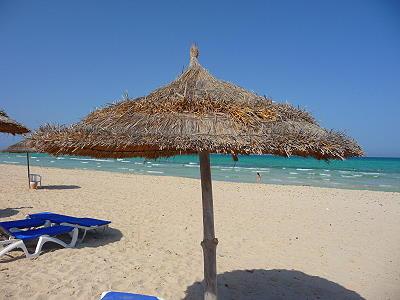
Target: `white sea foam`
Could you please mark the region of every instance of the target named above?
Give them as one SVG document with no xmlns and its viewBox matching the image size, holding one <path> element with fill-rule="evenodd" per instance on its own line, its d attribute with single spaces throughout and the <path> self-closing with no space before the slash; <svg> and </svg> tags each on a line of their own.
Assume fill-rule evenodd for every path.
<svg viewBox="0 0 400 300">
<path fill-rule="evenodd" d="M 183 166 L 188 167 L 199 167 L 199 165 L 190 164 L 186 164 Z"/>
<path fill-rule="evenodd" d="M 330 177 L 332 175 L 329 174 L 321 173 L 318 175 Z"/>
<path fill-rule="evenodd" d="M 104 162 L 113 162 L 110 160 L 101 159 L 85 158 L 75 158 L 73 157 L 69 159 L 73 160 L 84 161 L 89 161 Z"/>
<path fill-rule="evenodd" d="M 85 161 L 81 161 L 82 164 L 87 164 L 89 163 Z"/>
<path fill-rule="evenodd" d="M 312 169 L 302 168 L 298 168 L 295 170 L 302 171 L 310 171 L 314 169 Z"/>
<path fill-rule="evenodd" d="M 381 175 L 381 173 L 377 172 L 360 172 L 361 174 L 366 175 Z"/>
<path fill-rule="evenodd" d="M 289 172 L 289 174 L 296 175 L 299 173 L 293 172 Z"/>
<path fill-rule="evenodd" d="M 130 168 L 122 167 L 117 169 L 124 170 L 128 170 Z"/>
<path fill-rule="evenodd" d="M 7 161 L 3 161 L 4 163 L 11 164 L 18 164 L 21 162 Z"/>
<path fill-rule="evenodd" d="M 153 173 L 158 174 L 162 174 L 165 172 L 159 171 L 147 171 L 147 173 Z"/>
</svg>

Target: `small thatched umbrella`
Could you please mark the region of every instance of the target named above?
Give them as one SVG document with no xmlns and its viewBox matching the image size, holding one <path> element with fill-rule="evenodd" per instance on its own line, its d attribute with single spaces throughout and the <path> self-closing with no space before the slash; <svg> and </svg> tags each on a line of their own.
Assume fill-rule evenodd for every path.
<svg viewBox="0 0 400 300">
<path fill-rule="evenodd" d="M 9 133 L 14 135 L 17 134 L 21 134 L 28 133 L 30 130 L 21 124 L 9 118 L 9 117 L 5 112 L 5 111 L 0 109 L 0 132 Z"/>
<path fill-rule="evenodd" d="M 29 153 L 38 152 L 37 150 L 30 145 L 30 141 L 26 139 L 10 146 L 3 151 L 3 152 L 16 153 L 26 153 L 27 165 L 28 181 L 28 185 L 30 189 L 30 170 Z"/>
<path fill-rule="evenodd" d="M 355 141 L 342 134 L 321 128 L 309 113 L 286 104 L 279 104 L 227 82 L 218 80 L 199 64 L 198 59 L 199 52 L 197 47 L 192 47 L 190 53 L 190 66 L 175 81 L 154 91 L 147 96 L 110 105 L 93 112 L 80 122 L 69 127 L 63 127 L 47 125 L 39 129 L 32 137 L 36 148 L 51 154 L 89 155 L 95 157 L 137 157 L 154 158 L 193 153 L 199 154 L 202 192 L 204 238 L 202 244 L 204 255 L 205 299 L 217 299 L 216 271 L 216 248 L 218 241 L 215 237 L 212 190 L 209 153 L 225 153 L 237 158 L 237 154 L 265 154 L 310 156 L 319 159 L 342 159 L 353 156 L 362 156 L 362 151 Z"/>
</svg>

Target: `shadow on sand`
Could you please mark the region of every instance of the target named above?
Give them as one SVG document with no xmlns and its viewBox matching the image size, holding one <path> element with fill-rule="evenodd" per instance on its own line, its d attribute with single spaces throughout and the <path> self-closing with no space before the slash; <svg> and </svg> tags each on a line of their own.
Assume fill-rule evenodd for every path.
<svg viewBox="0 0 400 300">
<path fill-rule="evenodd" d="M 302 272 L 294 270 L 275 269 L 271 270 L 255 269 L 257 270 L 236 270 L 218 275 L 218 295 L 220 299 L 266 300 L 270 299 L 276 300 L 280 299 L 307 300 L 317 299 L 330 300 L 341 300 L 343 299 L 356 300 L 364 299 L 357 293 L 329 280 L 320 277 L 308 275 Z M 192 300 L 203 299 L 203 287 L 202 282 L 196 282 L 187 288 L 185 300 Z"/>
<path fill-rule="evenodd" d="M 83 242 L 77 245 L 77 248 L 84 248 L 89 247 L 94 248 L 99 247 L 120 241 L 123 236 L 122 232 L 120 230 L 110 227 L 104 231 L 100 230 L 96 231 L 89 231 L 86 236 Z"/>
<path fill-rule="evenodd" d="M 103 246 L 111 243 L 118 242 L 123 236 L 121 231 L 117 229 L 113 228 L 108 228 L 104 231 L 92 231 L 88 232 L 83 242 L 77 244 L 75 248 L 66 250 L 76 251 L 78 249 L 89 247 L 94 248 Z M 20 259 L 24 259 L 26 258 L 24 254 L 21 249 L 17 249 L 11 252 L 4 256 L 0 258 L 0 264 L 5 263 L 11 262 Z M 48 242 L 43 247 L 40 256 L 48 254 L 59 249 L 63 249 L 62 247 L 54 243 Z M 27 242 L 26 245 L 29 252 L 34 253 L 37 241 Z M 69 235 L 61 235 L 56 237 L 68 243 L 72 240 Z"/>
<path fill-rule="evenodd" d="M 34 208 L 32 207 L 16 207 L 14 208 L 10 208 L 0 209 L 0 218 L 4 218 L 13 216 L 17 214 L 18 214 L 19 210 L 21 209 L 30 208 Z"/>
<path fill-rule="evenodd" d="M 75 189 L 79 189 L 82 187 L 75 185 L 48 185 L 46 186 L 42 186 L 38 189 L 55 190 L 64 190 Z"/>
</svg>

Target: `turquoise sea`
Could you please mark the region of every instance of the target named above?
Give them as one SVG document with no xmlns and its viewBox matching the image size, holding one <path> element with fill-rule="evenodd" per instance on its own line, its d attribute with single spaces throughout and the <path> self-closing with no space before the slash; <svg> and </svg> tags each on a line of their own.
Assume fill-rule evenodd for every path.
<svg viewBox="0 0 400 300">
<path fill-rule="evenodd" d="M 258 156 L 239 156 L 239 162 L 234 162 L 230 156 L 222 155 L 212 155 L 211 159 L 212 167 L 212 175 L 214 180 L 256 183 L 256 173 L 261 174 L 261 183 L 270 184 L 305 185 L 323 187 L 329 187 L 349 189 L 362 189 L 382 191 L 400 192 L 400 158 L 376 158 L 370 157 L 350 159 L 343 161 L 332 161 L 328 162 L 296 157 L 286 158 L 266 155 Z M 165 176 L 174 176 L 194 178 L 199 178 L 199 166 L 198 157 L 194 155 L 187 155 L 155 160 L 147 160 L 138 158 L 126 159 L 96 159 L 84 157 L 65 156 L 55 157 L 44 154 L 31 153 L 31 160 L 32 172 L 36 166 L 75 169 L 84 169 L 139 174 Z M 26 165 L 26 154 L 0 153 L 0 164 Z"/>
</svg>

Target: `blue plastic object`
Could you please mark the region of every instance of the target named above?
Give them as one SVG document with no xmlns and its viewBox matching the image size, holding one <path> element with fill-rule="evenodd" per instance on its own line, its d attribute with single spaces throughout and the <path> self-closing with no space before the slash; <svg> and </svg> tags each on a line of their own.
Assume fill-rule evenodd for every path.
<svg viewBox="0 0 400 300">
<path fill-rule="evenodd" d="M 104 296 L 100 299 L 103 300 L 159 300 L 159 298 L 152 296 L 143 295 L 139 294 L 128 293 L 122 292 L 118 292 L 108 291 L 110 292 L 106 292 Z"/>
<path fill-rule="evenodd" d="M 50 222 L 59 224 L 64 223 L 74 224 L 87 227 L 94 227 L 107 225 L 111 223 L 111 221 L 89 218 L 80 218 L 64 215 L 48 212 L 40 212 L 42 213 L 31 214 L 30 213 L 29 218 L 34 219 L 49 220 Z"/>
<path fill-rule="evenodd" d="M 55 236 L 57 235 L 71 232 L 74 228 L 69 226 L 65 226 L 57 225 L 57 226 L 38 228 L 40 229 L 35 229 L 31 230 L 14 232 L 12 234 L 16 239 L 25 240 L 35 239 L 40 237 L 44 235 Z"/>
<path fill-rule="evenodd" d="M 9 229 L 14 228 L 22 229 L 35 227 L 39 227 L 44 225 L 45 224 L 45 220 L 37 219 L 22 219 L 24 220 L 8 221 L 4 222 L 0 222 L 0 227 L 1 227 L 8 231 Z"/>
</svg>

